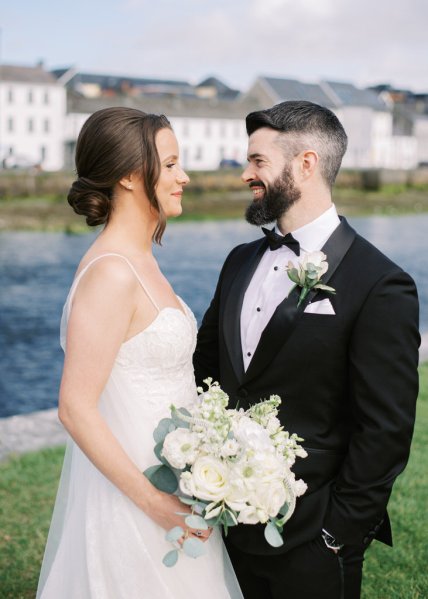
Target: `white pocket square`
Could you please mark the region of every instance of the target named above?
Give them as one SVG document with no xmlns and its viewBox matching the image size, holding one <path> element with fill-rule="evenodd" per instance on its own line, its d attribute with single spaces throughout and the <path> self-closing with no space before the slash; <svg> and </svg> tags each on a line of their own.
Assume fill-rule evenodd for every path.
<svg viewBox="0 0 428 599">
<path fill-rule="evenodd" d="M 327 298 L 320 301 L 316 301 L 312 303 L 308 304 L 304 311 L 306 313 L 316 314 L 323 315 L 335 315 L 335 312 L 331 303 Z"/>
</svg>

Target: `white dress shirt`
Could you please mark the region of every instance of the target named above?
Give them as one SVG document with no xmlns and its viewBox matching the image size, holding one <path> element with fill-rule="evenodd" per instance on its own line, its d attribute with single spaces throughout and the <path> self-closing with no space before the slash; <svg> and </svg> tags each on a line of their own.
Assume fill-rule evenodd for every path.
<svg viewBox="0 0 428 599">
<path fill-rule="evenodd" d="M 335 206 L 333 205 L 315 220 L 292 232 L 293 237 L 300 242 L 300 257 L 285 245 L 273 252 L 268 248 L 262 257 L 259 263 L 245 294 L 241 314 L 241 342 L 243 355 L 244 367 L 246 371 L 259 342 L 261 335 L 279 304 L 283 301 L 290 291 L 293 283 L 289 278 L 285 268 L 290 260 L 296 264 L 301 260 L 306 253 L 320 250 L 340 223 Z M 276 232 L 281 235 L 280 230 L 276 227 Z"/>
</svg>

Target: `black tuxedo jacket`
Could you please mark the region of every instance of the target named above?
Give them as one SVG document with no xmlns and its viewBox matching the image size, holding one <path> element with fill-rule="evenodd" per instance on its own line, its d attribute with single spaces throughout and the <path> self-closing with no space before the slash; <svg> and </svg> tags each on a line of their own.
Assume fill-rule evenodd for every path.
<svg viewBox="0 0 428 599">
<path fill-rule="evenodd" d="M 263 537 L 263 525 L 241 525 L 230 529 L 228 540 L 245 552 L 256 554 L 281 553 L 314 538 L 325 528 L 340 542 L 353 545 L 368 544 L 374 537 L 392 545 L 391 531 L 386 507 L 394 480 L 406 465 L 412 436 L 418 387 L 418 350 L 420 342 L 417 292 L 412 279 L 341 219 L 341 223 L 323 247 L 330 267 L 321 280 L 336 289 L 336 295 L 313 291 L 297 309 L 299 291 L 295 290 L 277 308 L 262 335 L 246 373 L 243 366 L 240 331 L 240 316 L 244 294 L 267 245 L 266 239 L 238 246 L 229 255 L 222 269 L 214 297 L 200 327 L 194 361 L 197 383 L 210 376 L 219 381 L 230 397 L 230 405 L 248 406 L 274 393 L 282 397 L 280 418 L 285 429 L 304 437 L 303 445 L 309 454 L 307 458 L 297 458 L 293 471 L 309 485 L 306 494 L 298 499 L 296 511 L 284 528 L 284 545 L 277 549 L 270 547 Z M 304 313 L 306 305 L 326 297 L 330 299 L 336 315 Z"/>
</svg>

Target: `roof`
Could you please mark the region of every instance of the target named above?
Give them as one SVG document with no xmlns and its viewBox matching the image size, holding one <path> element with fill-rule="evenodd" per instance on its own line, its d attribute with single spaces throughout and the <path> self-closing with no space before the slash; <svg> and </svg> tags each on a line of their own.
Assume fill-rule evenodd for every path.
<svg viewBox="0 0 428 599">
<path fill-rule="evenodd" d="M 216 90 L 218 95 L 222 97 L 231 99 L 235 98 L 240 94 L 240 90 L 233 89 L 228 86 L 218 78 L 213 76 L 210 76 L 199 83 L 196 87 L 198 88 L 211 87 Z"/>
<path fill-rule="evenodd" d="M 378 110 L 386 110 L 386 103 L 373 91 L 368 89 L 359 89 L 352 84 L 344 82 L 324 81 L 317 83 L 306 83 L 291 79 L 286 79 L 262 76 L 258 79 L 277 96 L 278 101 L 297 100 L 305 100 L 331 108 L 339 108 L 345 106 L 366 106 Z"/>
<path fill-rule="evenodd" d="M 341 105 L 350 106 L 365 106 L 379 110 L 385 109 L 385 102 L 373 91 L 369 89 L 362 89 L 356 88 L 353 84 L 340 82 L 325 81 L 324 83 L 334 92 L 340 101 Z"/>
<path fill-rule="evenodd" d="M 304 83 L 296 80 L 268 77 L 261 77 L 262 81 L 266 82 L 278 97 L 279 101 L 294 100 L 304 100 L 326 106 L 335 106 L 335 104 L 332 100 L 323 90 L 319 84 Z"/>
<path fill-rule="evenodd" d="M 144 88 L 151 91 L 161 93 L 165 90 L 173 88 L 181 93 L 193 93 L 193 87 L 186 81 L 165 79 L 147 78 L 107 74 L 96 74 L 90 73 L 74 72 L 67 82 L 68 86 L 78 90 L 79 84 L 94 84 L 100 86 L 101 89 L 113 89 L 119 91 L 128 88 Z M 70 71 L 70 67 L 52 70 L 52 74 L 58 79 Z"/>
<path fill-rule="evenodd" d="M 0 81 L 4 81 L 24 83 L 43 84 L 51 84 L 55 85 L 57 82 L 51 73 L 47 71 L 40 65 L 33 67 L 26 66 L 4 65 L 0 65 Z"/>
<path fill-rule="evenodd" d="M 214 98 L 210 99 L 202 99 L 197 97 L 179 96 L 161 96 L 155 97 L 151 95 L 132 96 L 124 95 L 112 97 L 105 97 L 87 98 L 74 93 L 68 93 L 68 112 L 90 114 L 100 109 L 115 106 L 125 106 L 139 109 L 145 112 L 157 114 L 164 114 L 169 117 L 208 118 L 217 118 L 244 119 L 249 112 L 262 108 L 251 99 L 241 102 L 225 99 Z"/>
</svg>

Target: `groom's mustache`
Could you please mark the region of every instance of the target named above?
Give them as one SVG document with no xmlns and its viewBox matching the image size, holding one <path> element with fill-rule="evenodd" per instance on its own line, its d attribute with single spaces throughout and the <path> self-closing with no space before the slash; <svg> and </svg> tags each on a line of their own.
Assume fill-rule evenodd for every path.
<svg viewBox="0 0 428 599">
<path fill-rule="evenodd" d="M 266 187 L 263 182 L 259 181 L 260 180 L 250 181 L 249 186 L 250 188 L 255 187 L 264 187 L 262 188 L 266 189 Z"/>
</svg>

